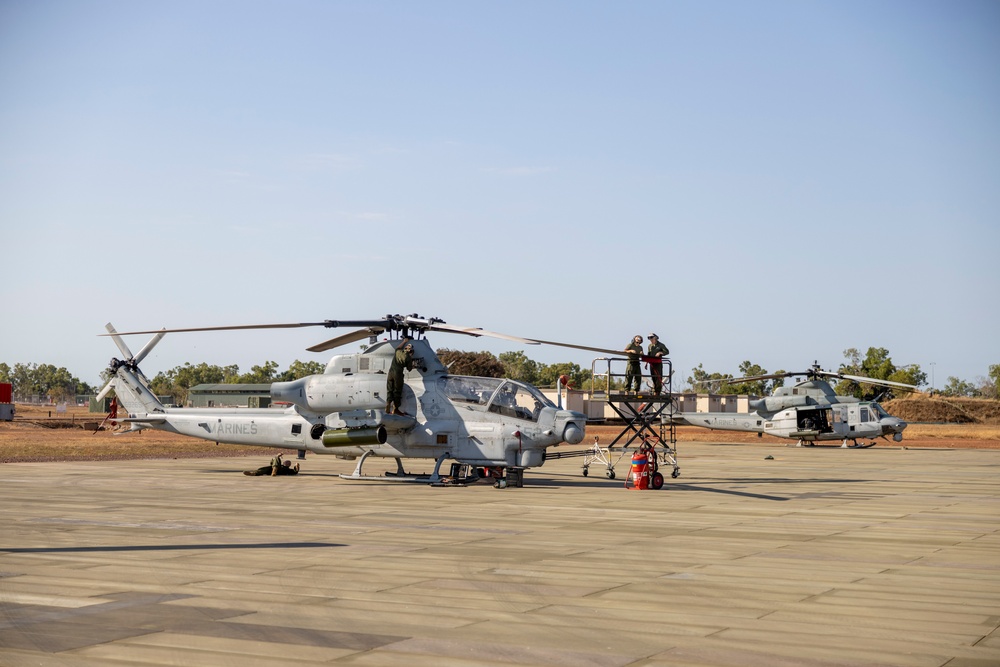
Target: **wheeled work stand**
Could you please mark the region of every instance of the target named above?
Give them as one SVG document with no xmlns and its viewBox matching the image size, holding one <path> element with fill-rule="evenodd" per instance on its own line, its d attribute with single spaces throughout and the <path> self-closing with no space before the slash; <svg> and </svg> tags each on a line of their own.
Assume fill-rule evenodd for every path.
<svg viewBox="0 0 1000 667">
<path fill-rule="evenodd" d="M 622 450 L 628 449 L 634 442 L 647 443 L 656 450 L 662 463 L 672 467 L 671 478 L 677 478 L 681 472 L 677 460 L 676 437 L 676 426 L 673 419 L 675 404 L 672 392 L 672 362 L 668 359 L 663 359 L 662 389 L 658 395 L 651 391 L 625 392 L 615 387 L 626 374 L 613 372 L 628 362 L 627 358 L 600 358 L 594 360 L 592 368 L 592 385 L 590 399 L 595 400 L 604 397 L 611 408 L 623 422 L 623 429 L 607 447 L 611 451 L 618 443 L 623 442 Z M 607 372 L 598 372 L 597 365 L 602 362 L 607 364 Z M 603 379 L 604 390 L 600 391 L 597 387 Z"/>
</svg>

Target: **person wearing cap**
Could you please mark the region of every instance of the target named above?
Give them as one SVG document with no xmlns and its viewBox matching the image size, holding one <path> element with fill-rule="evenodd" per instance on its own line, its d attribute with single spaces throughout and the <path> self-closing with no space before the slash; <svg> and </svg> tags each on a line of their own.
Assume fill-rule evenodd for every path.
<svg viewBox="0 0 1000 667">
<path fill-rule="evenodd" d="M 624 390 L 627 394 L 631 389 L 634 380 L 635 391 L 639 393 L 641 386 L 641 371 L 640 360 L 642 353 L 642 339 L 641 335 L 636 335 L 628 345 L 624 349 L 628 359 L 625 377 L 625 386 Z"/>
<path fill-rule="evenodd" d="M 408 371 L 413 369 L 414 362 L 413 347 L 408 337 L 403 337 L 396 350 L 387 375 L 387 395 L 385 413 L 398 415 L 407 416 L 400 408 L 403 399 L 404 369 Z"/>
<path fill-rule="evenodd" d="M 649 343 L 647 354 L 649 367 L 653 385 L 654 394 L 660 394 L 662 387 L 662 368 L 663 370 L 662 358 L 670 354 L 667 347 L 660 342 L 656 333 L 650 333 L 648 337 Z"/>
</svg>

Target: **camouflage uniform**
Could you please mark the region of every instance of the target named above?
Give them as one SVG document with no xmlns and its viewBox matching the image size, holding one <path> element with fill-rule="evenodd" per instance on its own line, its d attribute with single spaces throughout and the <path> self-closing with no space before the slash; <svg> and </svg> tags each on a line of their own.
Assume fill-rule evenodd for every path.
<svg viewBox="0 0 1000 667">
<path fill-rule="evenodd" d="M 641 374 L 640 357 L 642 354 L 641 336 L 635 336 L 630 344 L 626 346 L 625 350 L 628 360 L 625 377 L 625 392 L 630 391 L 634 379 L 635 391 L 640 391 L 641 385 Z M 640 342 L 635 342 L 636 337 Z"/>
<path fill-rule="evenodd" d="M 396 350 L 387 375 L 387 384 L 386 413 L 399 414 L 404 414 L 400 409 L 403 398 L 404 370 L 412 370 L 414 362 L 412 345 L 405 338 Z"/>
<path fill-rule="evenodd" d="M 651 334 L 648 338 L 656 341 L 649 345 L 647 353 L 653 386 L 653 390 L 655 394 L 660 394 L 662 387 L 662 357 L 669 355 L 669 351 L 667 347 L 661 343 L 655 334 Z"/>
<path fill-rule="evenodd" d="M 297 474 L 299 470 L 299 466 L 292 467 L 289 462 L 283 462 L 280 454 L 272 458 L 271 464 L 252 470 L 246 470 L 243 474 L 249 476 L 266 476 L 293 475 Z"/>
</svg>

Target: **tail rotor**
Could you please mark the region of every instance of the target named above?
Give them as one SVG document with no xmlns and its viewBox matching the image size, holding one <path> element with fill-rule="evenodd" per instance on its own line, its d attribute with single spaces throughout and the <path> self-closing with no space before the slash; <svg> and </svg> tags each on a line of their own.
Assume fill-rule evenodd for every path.
<svg viewBox="0 0 1000 667">
<path fill-rule="evenodd" d="M 139 368 L 138 365 L 152 350 L 165 335 L 166 331 L 157 332 L 143 347 L 137 355 L 133 355 L 130 349 L 110 322 L 105 325 L 109 335 L 124 356 L 124 360 L 112 359 L 110 368 L 113 374 L 122 364 L 132 370 L 148 389 L 149 381 Z M 102 400 L 113 387 L 115 378 L 113 376 L 97 396 L 96 401 Z"/>
</svg>

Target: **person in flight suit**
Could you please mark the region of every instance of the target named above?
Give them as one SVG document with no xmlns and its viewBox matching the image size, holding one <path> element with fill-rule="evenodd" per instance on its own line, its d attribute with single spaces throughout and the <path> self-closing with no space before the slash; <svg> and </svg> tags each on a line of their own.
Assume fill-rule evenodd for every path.
<svg viewBox="0 0 1000 667">
<path fill-rule="evenodd" d="M 626 347 L 624 351 L 628 359 L 625 377 L 625 393 L 629 392 L 634 379 L 635 391 L 639 393 L 641 385 L 641 373 L 640 358 L 643 352 L 641 335 L 636 335 Z"/>
<path fill-rule="evenodd" d="M 663 370 L 662 358 L 670 354 L 667 347 L 660 342 L 656 333 L 652 333 L 648 335 L 649 344 L 647 352 L 649 367 L 653 384 L 653 388 L 654 394 L 660 394 L 662 387 L 662 368 Z"/>
<path fill-rule="evenodd" d="M 290 461 L 283 461 L 280 453 L 277 456 L 273 457 L 270 464 L 253 470 L 247 470 L 242 474 L 250 476 L 268 476 L 291 475 L 298 474 L 300 467 L 297 463 L 293 468 Z"/>
<path fill-rule="evenodd" d="M 403 399 L 404 371 L 412 370 L 414 364 L 413 347 L 409 338 L 404 337 L 397 348 L 387 375 L 387 385 L 386 414 L 391 414 L 407 416 L 400 408 Z"/>
</svg>

